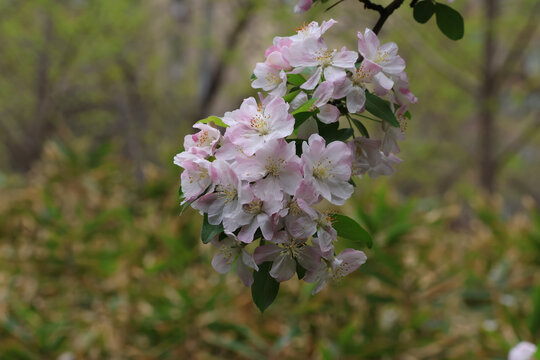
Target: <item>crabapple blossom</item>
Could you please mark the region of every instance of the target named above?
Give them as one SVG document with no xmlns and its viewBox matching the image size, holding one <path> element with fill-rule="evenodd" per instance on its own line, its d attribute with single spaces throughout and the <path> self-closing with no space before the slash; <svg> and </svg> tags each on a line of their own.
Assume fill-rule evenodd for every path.
<svg viewBox="0 0 540 360">
<path fill-rule="evenodd" d="M 253 155 L 256 151 L 264 146 L 266 142 L 275 139 L 284 138 L 292 133 L 294 126 L 294 119 L 292 115 L 288 113 L 289 105 L 280 97 L 267 97 L 263 103 L 258 105 L 253 97 L 244 100 L 240 109 L 226 114 L 222 121 L 231 127 L 228 130 L 231 142 L 236 145 L 241 147 L 247 155 Z"/>
<path fill-rule="evenodd" d="M 326 141 L 319 134 L 312 134 L 308 141 L 303 143 L 302 148 L 303 152 L 302 156 L 304 176 L 305 179 L 312 182 L 319 193 L 327 200 L 336 205 L 343 205 L 353 192 L 353 186 L 348 182 L 351 175 L 351 162 L 352 164 L 351 152 L 345 143 L 337 141 L 331 143 L 326 146 Z"/>
<path fill-rule="evenodd" d="M 300 13 L 308 11 L 311 7 L 313 3 L 313 0 L 299 0 L 297 4 L 295 5 L 294 12 L 296 13 Z"/>
<path fill-rule="evenodd" d="M 249 181 L 255 181 L 260 180 L 259 183 L 264 183 L 274 194 L 278 194 L 282 191 L 291 195 L 295 193 L 299 186 L 302 179 L 302 168 L 300 158 L 296 155 L 294 143 L 288 143 L 283 139 L 277 139 L 268 142 L 266 146 L 260 149 L 252 157 L 242 156 L 237 156 L 237 170 L 241 179 Z"/>
<path fill-rule="evenodd" d="M 321 82 L 314 92 L 312 97 L 316 99 L 313 105 L 319 109 L 318 118 L 321 122 L 328 124 L 338 121 L 340 115 L 340 111 L 337 107 L 333 105 L 328 103 L 332 97 L 334 90 L 334 84 L 329 81 Z"/>
<path fill-rule="evenodd" d="M 304 278 L 307 283 L 317 283 L 312 291 L 313 295 L 321 291 L 329 279 L 339 280 L 340 279 L 354 271 L 360 266 L 366 262 L 367 258 L 365 254 L 361 251 L 352 249 L 344 249 L 339 255 L 330 257 L 324 262 L 315 270 L 308 270 Z"/>
<path fill-rule="evenodd" d="M 219 225 L 226 217 L 234 217 L 240 211 L 239 194 L 241 191 L 240 181 L 233 169 L 226 161 L 217 159 L 210 165 L 210 173 L 212 181 L 214 185 L 215 190 L 202 196 L 191 205 L 195 209 L 208 214 L 208 220 L 211 225 Z"/>
<path fill-rule="evenodd" d="M 199 158 L 194 158 L 190 159 L 187 159 L 181 162 L 176 162 L 174 163 L 184 168 L 181 177 L 181 182 L 184 196 L 185 196 L 183 203 L 194 200 L 206 190 L 212 183 L 209 172 L 211 164 L 209 161 Z"/>
<path fill-rule="evenodd" d="M 515 346 L 511 349 L 508 356 L 508 360 L 531 360 L 537 351 L 537 346 L 531 343 L 526 341 L 522 341 Z"/>
<path fill-rule="evenodd" d="M 307 270 L 316 270 L 319 266 L 321 257 L 318 252 L 313 247 L 306 244 L 305 240 L 298 240 L 290 237 L 280 243 L 259 246 L 254 253 L 255 262 L 259 264 L 265 261 L 272 261 L 273 264 L 269 274 L 279 282 L 288 280 L 293 277 L 296 271 L 296 261 Z"/>
<path fill-rule="evenodd" d="M 358 68 L 354 67 L 349 69 L 351 75 L 339 83 L 334 92 L 334 97 L 339 98 L 346 97 L 346 102 L 347 110 L 351 113 L 357 113 L 362 111 L 364 107 L 366 98 L 365 92 L 366 86 L 374 81 L 374 77 L 382 70 L 381 66 L 367 59 L 364 59 Z"/>
<path fill-rule="evenodd" d="M 183 157 L 190 153 L 202 157 L 210 156 L 214 154 L 216 148 L 221 138 L 219 130 L 208 125 L 199 123 L 192 126 L 200 130 L 200 131 L 194 134 L 186 135 L 184 139 L 184 148 L 187 153 L 178 154 L 175 160 L 181 161 Z"/>
<path fill-rule="evenodd" d="M 257 64 L 254 70 L 254 74 L 257 78 L 251 83 L 252 87 L 256 89 L 259 88 L 263 89 L 265 91 L 269 91 L 269 94 L 273 96 L 281 96 L 285 95 L 286 91 L 287 77 L 284 71 L 266 63 L 257 63 Z"/>
<path fill-rule="evenodd" d="M 360 31 L 358 34 L 358 49 L 360 54 L 366 59 L 382 67 L 381 71 L 374 75 L 374 79 L 380 89 L 389 90 L 392 88 L 394 81 L 388 76 L 398 75 L 405 70 L 405 62 L 398 54 L 397 56 L 398 47 L 395 43 L 391 42 L 380 46 L 380 42 L 376 34 L 370 29 L 366 29 L 363 35 Z M 379 95 L 380 91 L 377 92 Z"/>
<path fill-rule="evenodd" d="M 348 51 L 345 47 L 340 50 L 329 50 L 322 39 L 309 38 L 301 42 L 294 42 L 288 49 L 288 57 L 291 65 L 297 67 L 316 67 L 305 83 L 301 85 L 301 89 L 313 90 L 319 82 L 323 73 L 326 80 L 333 82 L 345 79 L 346 74 L 345 69 L 353 67 L 358 57 L 358 53 L 352 51 Z"/>
<path fill-rule="evenodd" d="M 268 240 L 272 240 L 276 231 L 276 219 L 273 215 L 277 213 L 283 206 L 283 197 L 275 194 L 271 182 L 257 182 L 252 186 L 244 185 L 245 190 L 242 192 L 239 200 L 241 204 L 241 210 L 236 213 L 234 217 L 227 217 L 223 224 L 225 229 L 233 231 L 240 227 L 240 231 L 237 238 L 244 243 L 249 243 L 253 241 L 255 233 L 260 227 L 263 237 Z"/>
<path fill-rule="evenodd" d="M 321 197 L 314 186 L 310 182 L 302 181 L 295 194 L 290 200 L 287 205 L 287 215 L 285 218 L 285 226 L 288 232 L 295 238 L 306 239 L 313 235 L 317 229 L 318 212 L 312 207 L 321 201 Z"/>
<path fill-rule="evenodd" d="M 293 35 L 288 38 L 294 42 L 300 42 L 308 39 L 312 39 L 319 40 L 325 32 L 338 22 L 333 19 L 327 21 L 323 21 L 320 27 L 317 22 L 313 21 L 297 29 L 297 34 Z"/>
<path fill-rule="evenodd" d="M 236 260 L 236 272 L 246 287 L 250 287 L 253 282 L 253 275 L 250 269 L 258 270 L 258 267 L 254 260 L 253 255 L 247 252 L 234 234 L 228 233 L 224 239 L 219 240 L 217 235 L 210 243 L 219 249 L 212 259 L 212 267 L 218 272 L 222 274 L 229 272 Z"/>
<path fill-rule="evenodd" d="M 291 279 L 297 271 L 305 271 L 304 281 L 316 284 L 312 293 L 320 292 L 329 279 L 339 279 L 351 273 L 366 261 L 366 255 L 358 249 L 347 249 L 337 255 L 334 246 L 339 239 L 353 236 L 354 231 L 343 229 L 345 215 L 335 216 L 324 207 L 327 201 L 334 206 L 342 206 L 354 191 L 352 177 L 391 175 L 401 160 L 395 155 L 401 152 L 397 143 L 405 138 L 407 105 L 418 101 L 411 91 L 403 60 L 397 53 L 397 45 L 390 43 L 382 45 L 371 29 L 359 34 L 358 52 L 346 49 L 330 50 L 322 37 L 337 22 L 332 19 L 321 23 L 312 22 L 302 27 L 292 36 L 274 38 L 273 43 L 265 52 L 265 60 L 256 64 L 251 88 L 262 89 L 266 96 L 259 93 L 259 101 L 252 97 L 245 98 L 238 109 L 224 113 L 218 122 L 224 129 L 201 123 L 193 125 L 199 132 L 184 138 L 184 151 L 174 156 L 174 163 L 183 169 L 181 176 L 182 204 L 188 204 L 205 216 L 201 238 L 218 249 L 211 264 L 218 273 L 227 273 L 234 267 L 243 284 L 256 290 L 254 272 L 264 272 L 267 280 L 281 282 Z M 381 137 L 372 139 L 363 123 L 374 118 L 360 114 L 368 110 L 382 128 Z M 383 111 L 373 111 L 371 95 L 385 98 L 378 106 L 387 106 Z M 305 12 L 312 5 L 312 1 L 298 1 L 297 8 Z M 354 135 L 353 120 L 362 135 Z M 346 117 L 350 127 L 344 127 L 345 121 Z M 395 128 L 396 118 L 401 126 Z"/>
</svg>

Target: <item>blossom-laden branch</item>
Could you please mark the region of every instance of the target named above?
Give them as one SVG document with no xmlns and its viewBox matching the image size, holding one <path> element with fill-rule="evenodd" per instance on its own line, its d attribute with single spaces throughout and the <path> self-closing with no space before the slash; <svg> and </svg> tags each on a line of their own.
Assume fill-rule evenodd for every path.
<svg viewBox="0 0 540 360">
<path fill-rule="evenodd" d="M 174 157 L 174 163 L 182 167 L 181 184 L 182 203 L 199 211 L 204 217 L 201 239 L 206 243 L 210 242 L 219 249 L 211 264 L 217 271 L 224 274 L 234 268 L 245 286 L 252 287 L 253 301 L 263 311 L 275 297 L 279 288 L 277 283 L 291 279 L 296 273 L 307 282 L 314 283 L 313 293 L 320 292 L 328 280 L 341 278 L 354 271 L 366 261 L 366 255 L 358 248 L 371 244 L 371 237 L 359 224 L 344 215 L 334 216 L 322 207 L 324 202 L 341 207 L 354 192 L 353 177 L 391 175 L 400 162 L 398 141 L 403 140 L 406 127 L 407 105 L 418 101 L 410 91 L 404 60 L 397 54 L 398 48 L 395 43 L 381 44 L 376 34 L 370 29 L 358 33 L 358 51 L 328 48 L 322 35 L 338 22 L 331 19 L 320 24 L 313 22 L 297 30 L 296 34 L 286 37 L 275 37 L 272 45 L 265 51 L 265 61 L 256 64 L 251 86 L 268 94 L 245 99 L 239 109 L 225 113 L 223 117 L 211 117 L 196 124 L 197 133 L 185 136 L 184 151 Z M 364 119 L 377 122 L 383 136 L 379 139 L 370 138 Z M 354 247 L 337 252 L 334 246 L 339 237 L 353 240 Z M 341 116 L 348 118 L 350 127 L 339 129 Z M 270 288 L 276 291 L 271 297 L 258 290 Z M 354 136 L 353 124 L 363 136 Z M 226 128 L 222 132 L 208 122 Z M 371 116 L 362 115 L 367 109 Z"/>
</svg>

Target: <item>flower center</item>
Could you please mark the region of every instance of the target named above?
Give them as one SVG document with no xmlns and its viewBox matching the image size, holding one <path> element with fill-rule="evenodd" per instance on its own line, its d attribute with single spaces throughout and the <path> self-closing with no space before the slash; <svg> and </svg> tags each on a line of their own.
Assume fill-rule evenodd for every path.
<svg viewBox="0 0 540 360">
<path fill-rule="evenodd" d="M 258 214 L 261 212 L 262 206 L 262 201 L 260 200 L 253 200 L 252 202 L 243 205 L 243 210 L 248 213 L 253 214 Z"/>
<path fill-rule="evenodd" d="M 315 58 L 321 66 L 328 66 L 332 64 L 335 51 L 336 50 L 326 50 L 320 49 L 316 51 L 315 56 Z"/>
<path fill-rule="evenodd" d="M 289 209 L 289 213 L 294 216 L 296 216 L 301 215 L 303 211 L 300 208 L 296 200 L 291 200 L 288 205 Z"/>
<path fill-rule="evenodd" d="M 351 267 L 350 264 L 346 262 L 341 262 L 336 268 L 335 266 L 332 276 L 333 280 L 339 280 L 346 276 L 346 275 L 352 271 L 350 271 Z"/>
<path fill-rule="evenodd" d="M 273 85 L 279 85 L 281 81 L 281 79 L 276 74 L 272 73 L 268 73 L 265 77 L 265 78 L 268 82 L 269 83 Z"/>
<path fill-rule="evenodd" d="M 250 123 L 251 128 L 252 128 L 258 131 L 260 135 L 267 135 L 269 132 L 268 124 L 266 120 L 268 119 L 268 116 L 266 116 L 260 112 L 259 111 L 256 115 L 251 118 Z"/>
<path fill-rule="evenodd" d="M 284 159 L 280 158 L 274 159 L 276 158 L 268 158 L 266 164 L 265 168 L 270 175 L 275 176 L 279 176 L 282 171 L 284 167 L 285 163 Z"/>
<path fill-rule="evenodd" d="M 380 49 L 381 48 L 377 49 L 377 55 L 374 61 L 375 63 L 380 64 L 386 64 L 388 61 L 389 53 L 385 51 L 381 51 Z"/>
<path fill-rule="evenodd" d="M 232 248 L 228 246 L 224 245 L 222 245 L 219 251 L 223 256 L 225 259 L 227 264 L 229 264 L 233 262 L 234 260 L 234 254 Z"/>
<path fill-rule="evenodd" d="M 205 130 L 203 130 L 198 133 L 193 135 L 193 140 L 198 143 L 201 147 L 206 145 L 210 145 L 211 141 L 211 139 L 207 131 Z"/>
<path fill-rule="evenodd" d="M 321 160 L 314 166 L 313 171 L 313 176 L 318 179 L 321 180 L 326 180 L 331 176 L 331 172 L 330 171 L 333 167 L 334 166 L 330 163 L 332 162 L 326 158 L 325 158 Z"/>
<path fill-rule="evenodd" d="M 372 79 L 372 74 L 367 71 L 364 67 L 360 66 L 359 68 L 352 72 L 351 80 L 355 86 L 362 87 L 364 83 L 368 82 Z"/>
<path fill-rule="evenodd" d="M 206 168 L 202 167 L 199 166 L 199 172 L 195 173 L 199 176 L 193 176 L 193 173 L 190 173 L 189 176 L 189 183 L 193 183 L 195 181 L 200 181 L 205 179 L 209 176 L 208 171 Z"/>
<path fill-rule="evenodd" d="M 285 244 L 281 244 L 282 249 L 280 255 L 285 255 L 290 254 L 292 257 L 297 258 L 300 254 L 300 250 L 303 246 L 303 244 L 298 242 L 294 239 L 290 241 L 290 243 Z"/>
<path fill-rule="evenodd" d="M 237 190 L 233 185 L 229 184 L 227 185 L 217 185 L 216 189 L 218 193 L 218 196 L 223 197 L 226 199 L 226 203 L 228 203 L 233 200 L 237 197 Z"/>
</svg>

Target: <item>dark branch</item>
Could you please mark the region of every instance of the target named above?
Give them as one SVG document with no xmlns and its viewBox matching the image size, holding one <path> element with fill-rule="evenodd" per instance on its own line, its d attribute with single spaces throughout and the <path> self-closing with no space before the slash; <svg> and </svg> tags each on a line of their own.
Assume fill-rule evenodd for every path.
<svg viewBox="0 0 540 360">
<path fill-rule="evenodd" d="M 498 84 L 500 84 L 505 81 L 505 77 L 507 77 L 514 65 L 520 62 L 520 60 L 525 53 L 538 27 L 538 20 L 537 18 L 539 14 L 540 2 L 537 2 L 533 7 L 529 13 L 528 20 L 514 40 L 512 47 L 502 64 L 496 73 L 496 80 Z"/>
<path fill-rule="evenodd" d="M 325 12 L 329 11 L 330 10 L 341 3 L 345 1 L 346 0 L 340 0 L 338 1 L 326 9 Z"/>
<path fill-rule="evenodd" d="M 375 25 L 373 29 L 373 31 L 377 34 L 379 33 L 382 27 L 388 18 L 395 10 L 401 6 L 404 1 L 405 0 L 394 0 L 394 1 L 384 8 L 384 10 L 380 15 L 379 19 Z"/>
<path fill-rule="evenodd" d="M 360 0 L 358 1 L 364 4 L 364 8 L 367 9 L 374 10 L 382 14 L 383 11 L 384 13 L 384 7 L 378 4 L 373 3 L 369 0 Z"/>
<path fill-rule="evenodd" d="M 373 28 L 373 32 L 377 34 L 379 33 L 383 25 L 393 12 L 403 4 L 404 0 L 395 0 L 391 2 L 388 6 L 384 7 L 382 5 L 376 4 L 368 0 L 358 0 L 359 2 L 364 4 L 364 8 L 376 11 L 379 13 L 379 18 L 377 22 Z"/>
</svg>

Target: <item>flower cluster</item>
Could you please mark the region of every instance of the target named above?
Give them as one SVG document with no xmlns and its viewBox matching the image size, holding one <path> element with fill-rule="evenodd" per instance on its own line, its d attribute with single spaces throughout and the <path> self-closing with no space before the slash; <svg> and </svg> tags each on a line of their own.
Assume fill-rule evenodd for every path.
<svg viewBox="0 0 540 360">
<path fill-rule="evenodd" d="M 358 51 L 328 48 L 321 36 L 337 22 L 330 20 L 320 24 L 313 22 L 297 30 L 294 36 L 276 37 L 265 53 L 265 61 L 255 64 L 252 87 L 268 94 L 245 99 L 239 109 L 225 113 L 222 118 L 212 117 L 196 124 L 197 133 L 185 136 L 184 151 L 175 157 L 174 162 L 184 169 L 180 179 L 184 202 L 204 215 L 203 234 L 211 234 L 211 238 L 203 238 L 219 248 L 211 263 L 217 272 L 226 273 L 235 265 L 236 272 L 247 287 L 254 283 L 253 273 L 265 262 L 273 262 L 268 274 L 279 283 L 291 279 L 296 273 L 307 282 L 315 283 L 313 293 L 321 291 L 328 279 L 338 279 L 351 273 L 366 261 L 366 255 L 358 249 L 346 248 L 337 255 L 338 237 L 350 237 L 351 231 L 342 231 L 350 223 L 337 223 L 332 214 L 322 210 L 323 203 L 341 206 L 355 192 L 352 177 L 390 175 L 401 161 L 395 154 L 399 152 L 398 141 L 404 137 L 408 103 L 415 103 L 416 99 L 409 89 L 404 60 L 397 53 L 398 49 L 395 43 L 382 44 L 370 29 L 358 34 Z M 363 123 L 367 119 L 371 120 L 382 138 L 372 139 Z M 340 128 L 339 118 L 347 121 L 348 126 Z M 226 129 L 222 131 L 210 125 L 210 121 Z M 363 136 L 354 134 L 353 123 Z M 361 114 L 367 110 L 372 117 Z"/>
</svg>

